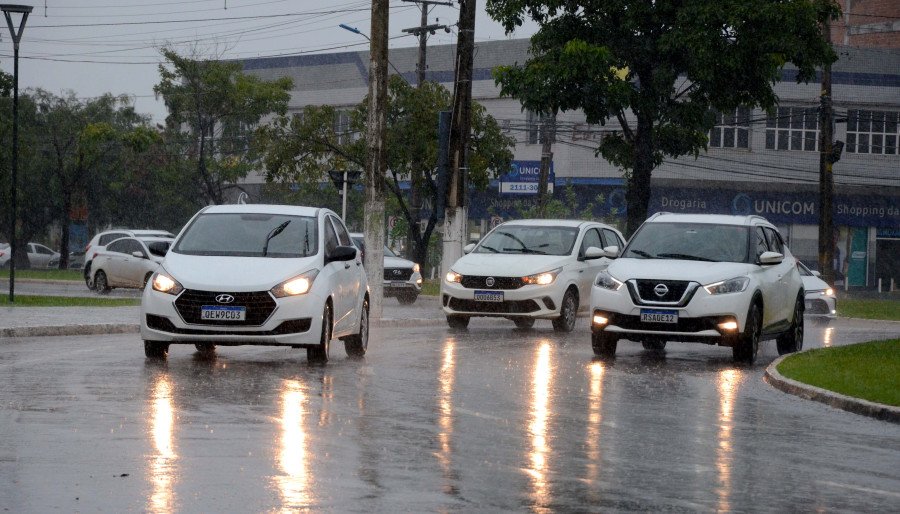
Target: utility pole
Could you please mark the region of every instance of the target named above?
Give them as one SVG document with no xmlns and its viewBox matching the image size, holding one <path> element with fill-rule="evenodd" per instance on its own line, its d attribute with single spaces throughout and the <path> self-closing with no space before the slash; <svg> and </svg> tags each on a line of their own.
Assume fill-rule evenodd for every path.
<svg viewBox="0 0 900 514">
<path fill-rule="evenodd" d="M 474 36 L 476 13 L 476 0 L 459 0 L 460 8 L 454 89 L 449 147 L 450 174 L 448 179 L 447 200 L 444 222 L 442 267 L 442 276 L 449 270 L 451 265 L 464 254 L 462 250 L 468 236 L 467 197 L 468 150 L 470 141 Z"/>
<path fill-rule="evenodd" d="M 434 34 L 436 30 L 450 31 L 449 26 L 438 24 L 428 25 L 428 9 L 430 5 L 437 5 L 452 6 L 452 2 L 447 2 L 424 0 L 402 0 L 406 2 L 410 2 L 419 4 L 421 11 L 420 26 L 402 29 L 402 32 L 409 33 L 419 37 L 419 48 L 417 70 L 417 87 L 421 88 L 425 81 L 427 54 L 427 40 L 429 34 Z M 411 177 L 410 204 L 412 221 L 407 238 L 407 257 L 417 262 L 419 252 L 415 251 L 416 242 L 421 239 L 421 220 L 422 198 L 421 192 L 422 186 L 419 174 L 414 172 Z M 416 162 L 418 168 L 423 166 L 421 162 Z M 422 243 L 427 247 L 427 242 Z"/>
<path fill-rule="evenodd" d="M 825 64 L 822 75 L 822 89 L 820 99 L 819 126 L 820 130 L 819 139 L 820 160 L 819 167 L 819 209 L 820 213 L 818 239 L 819 247 L 819 256 L 818 263 L 822 279 L 830 285 L 834 287 L 835 276 L 833 262 L 834 250 L 833 229 L 833 202 L 834 186 L 832 169 L 834 161 L 832 141 L 833 137 L 832 130 L 833 126 L 831 64 Z M 826 20 L 823 25 L 823 35 L 830 46 L 831 43 L 830 22 Z"/>
<path fill-rule="evenodd" d="M 380 320 L 382 315 L 383 291 L 383 267 L 385 236 L 385 217 L 384 180 L 387 168 L 386 149 L 386 117 L 387 109 L 389 0 L 372 0 L 372 19 L 371 23 L 368 104 L 366 132 L 367 138 L 367 160 L 364 228 L 364 237 L 367 250 L 365 254 L 365 266 L 370 294 L 370 319 Z"/>
<path fill-rule="evenodd" d="M 553 112 L 542 119 L 540 132 L 541 136 L 542 148 L 540 167 L 538 191 L 539 217 L 546 218 L 546 208 L 548 201 L 548 189 L 549 173 L 552 163 L 553 156 L 552 145 L 555 140 L 556 130 L 556 109 L 554 108 Z"/>
</svg>

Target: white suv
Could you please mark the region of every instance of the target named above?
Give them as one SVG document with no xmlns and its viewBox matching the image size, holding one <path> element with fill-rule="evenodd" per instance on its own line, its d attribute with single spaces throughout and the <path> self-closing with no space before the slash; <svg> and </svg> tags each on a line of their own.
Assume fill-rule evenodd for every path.
<svg viewBox="0 0 900 514">
<path fill-rule="evenodd" d="M 368 287 L 362 263 L 345 227 L 336 214 L 329 210 L 308 207 L 247 204 L 206 207 L 194 216 L 179 235 L 143 293 L 141 307 L 141 331 L 146 357 L 165 358 L 171 343 L 194 344 L 200 352 L 212 351 L 216 345 L 271 345 L 306 349 L 310 362 L 327 362 L 332 338 L 342 338 L 348 356 L 357 357 L 365 354 L 368 342 Z"/>
<path fill-rule="evenodd" d="M 779 355 L 802 349 L 803 334 L 804 292 L 796 261 L 773 225 L 760 216 L 698 215 L 658 213 L 647 220 L 632 237 L 621 256 L 597 275 L 592 291 L 592 345 L 595 354 L 604 357 L 613 356 L 620 338 L 641 342 L 646 349 L 661 350 L 668 341 L 700 342 L 732 347 L 734 361 L 754 363 L 760 340 L 776 339 Z"/>
</svg>

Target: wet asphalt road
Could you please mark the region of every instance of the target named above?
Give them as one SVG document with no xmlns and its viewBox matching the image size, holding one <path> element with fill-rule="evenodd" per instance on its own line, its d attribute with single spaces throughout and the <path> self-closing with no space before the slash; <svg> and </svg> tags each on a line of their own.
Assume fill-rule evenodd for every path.
<svg viewBox="0 0 900 514">
<path fill-rule="evenodd" d="M 261 347 L 220 348 L 214 358 L 204 358 L 190 346 L 173 346 L 166 365 L 145 360 L 138 335 L 0 340 L 0 508 L 12 512 L 255 512 L 321 510 L 346 512 L 521 511 L 798 511 L 897 512 L 900 508 L 900 427 L 783 394 L 762 381 L 764 369 L 777 355 L 772 341 L 764 344 L 758 364 L 749 369 L 731 364 L 730 349 L 671 343 L 663 355 L 645 352 L 637 343 L 620 342 L 617 358 L 609 364 L 593 360 L 585 319 L 575 333 L 561 338 L 543 321 L 532 331 L 517 331 L 506 321 L 474 320 L 468 331 L 451 332 L 442 326 L 376 329 L 365 360 L 349 360 L 338 343 L 327 367 L 309 367 L 304 351 Z M 835 345 L 900 335 L 900 324 L 841 320 L 826 329 L 807 323 L 807 346 Z"/>
</svg>

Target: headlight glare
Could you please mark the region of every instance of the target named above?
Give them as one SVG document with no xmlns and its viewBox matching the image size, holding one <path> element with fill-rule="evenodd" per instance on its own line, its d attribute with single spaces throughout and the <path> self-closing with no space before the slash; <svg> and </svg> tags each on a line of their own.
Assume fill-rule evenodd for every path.
<svg viewBox="0 0 900 514">
<path fill-rule="evenodd" d="M 311 270 L 299 275 L 291 278 L 272 288 L 270 291 L 276 298 L 281 298 L 289 296 L 295 296 L 305 294 L 310 290 L 319 270 Z"/>
<path fill-rule="evenodd" d="M 747 277 L 736 277 L 731 279 L 714 283 L 704 286 L 706 290 L 710 295 L 714 295 L 734 293 L 743 292 L 748 286 L 750 279 Z"/>
<path fill-rule="evenodd" d="M 416 262 L 413 266 L 412 271 L 413 269 L 413 273 L 420 273 L 420 265 L 417 263 Z"/>
<path fill-rule="evenodd" d="M 152 281 L 152 288 L 156 291 L 172 295 L 177 295 L 183 291 L 183 286 L 176 280 L 165 272 L 161 270 L 154 275 Z"/>
<path fill-rule="evenodd" d="M 834 290 L 831 288 L 826 289 L 823 294 L 829 296 L 833 296 L 834 294 Z"/>
<path fill-rule="evenodd" d="M 462 275 L 459 274 L 452 270 L 451 270 L 446 274 L 445 279 L 448 283 L 460 283 L 462 279 Z"/>
<path fill-rule="evenodd" d="M 547 285 L 552 284 L 555 279 L 561 270 L 561 268 L 557 268 L 557 269 L 546 272 L 540 273 L 534 275 L 523 277 L 523 284 L 542 285 Z"/>
<path fill-rule="evenodd" d="M 624 283 L 616 279 L 605 270 L 599 273 L 595 281 L 595 285 L 602 288 L 614 291 L 619 289 Z"/>
</svg>

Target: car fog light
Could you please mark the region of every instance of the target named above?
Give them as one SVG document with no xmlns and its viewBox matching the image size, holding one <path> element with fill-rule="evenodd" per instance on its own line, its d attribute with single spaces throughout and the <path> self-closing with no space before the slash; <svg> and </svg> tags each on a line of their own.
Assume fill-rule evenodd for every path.
<svg viewBox="0 0 900 514">
<path fill-rule="evenodd" d="M 592 319 L 594 325 L 605 325 L 609 322 L 608 318 L 604 317 L 600 315 L 594 315 Z"/>
<path fill-rule="evenodd" d="M 831 310 L 831 314 L 833 315 L 836 314 L 836 310 Z"/>
<path fill-rule="evenodd" d="M 737 330 L 738 326 L 737 322 L 735 321 L 725 321 L 727 322 L 719 323 L 718 325 L 719 329 L 723 330 L 724 331 L 733 331 Z"/>
<path fill-rule="evenodd" d="M 834 294 L 834 293 L 833 289 L 829 288 L 823 293 L 827 296 L 833 296 Z"/>
<path fill-rule="evenodd" d="M 420 278 L 416 280 L 416 284 L 419 285 L 423 284 L 421 283 L 423 282 L 421 278 Z"/>
</svg>

